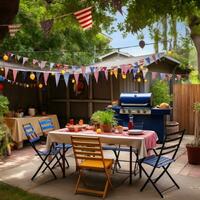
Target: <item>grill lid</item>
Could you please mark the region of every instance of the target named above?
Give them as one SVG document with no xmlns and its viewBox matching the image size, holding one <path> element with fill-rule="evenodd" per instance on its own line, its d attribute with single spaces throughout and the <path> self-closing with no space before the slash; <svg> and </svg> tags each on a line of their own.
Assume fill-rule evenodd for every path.
<svg viewBox="0 0 200 200">
<path fill-rule="evenodd" d="M 143 107 L 150 107 L 151 105 L 151 100 L 152 94 L 150 93 L 121 93 L 120 98 L 120 102 L 121 106 Z"/>
</svg>

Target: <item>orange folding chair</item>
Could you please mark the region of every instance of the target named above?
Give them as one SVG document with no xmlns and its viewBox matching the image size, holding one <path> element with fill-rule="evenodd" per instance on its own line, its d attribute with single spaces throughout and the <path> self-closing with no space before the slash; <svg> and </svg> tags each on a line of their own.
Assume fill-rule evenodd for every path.
<svg viewBox="0 0 200 200">
<path fill-rule="evenodd" d="M 91 194 L 99 196 L 105 197 L 107 193 L 109 185 L 110 186 L 112 186 L 110 178 L 113 161 L 112 159 L 104 159 L 101 143 L 99 138 L 95 137 L 88 137 L 72 136 L 71 139 L 75 158 L 76 164 L 77 169 L 79 173 L 79 175 L 75 190 L 75 193 L 84 193 Z M 85 170 L 89 170 L 101 172 L 104 172 L 106 177 L 106 181 L 103 190 L 98 190 L 80 187 L 81 180 L 84 184 L 85 183 L 84 176 L 84 172 Z"/>
</svg>

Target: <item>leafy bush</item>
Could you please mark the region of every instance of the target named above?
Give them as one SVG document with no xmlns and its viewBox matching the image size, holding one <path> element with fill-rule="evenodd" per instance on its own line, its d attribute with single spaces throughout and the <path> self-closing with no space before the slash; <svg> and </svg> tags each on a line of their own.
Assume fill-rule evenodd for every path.
<svg viewBox="0 0 200 200">
<path fill-rule="evenodd" d="M 8 97 L 5 97 L 1 95 L 0 96 L 0 155 L 4 155 L 7 149 L 7 147 L 10 142 L 10 132 L 7 126 L 4 122 L 3 115 L 4 117 L 4 114 L 8 112 L 9 108 L 8 109 L 9 102 L 7 98 Z"/>
<path fill-rule="evenodd" d="M 8 109 L 9 102 L 7 98 L 7 97 L 0 95 L 0 117 L 3 117 L 4 114 L 8 112 L 9 108 Z"/>
<path fill-rule="evenodd" d="M 159 105 L 164 102 L 169 104 L 171 100 L 171 97 L 169 93 L 169 86 L 167 82 L 163 80 L 157 80 L 151 85 L 150 90 L 151 91 L 153 98 L 153 104 L 154 106 Z"/>
</svg>

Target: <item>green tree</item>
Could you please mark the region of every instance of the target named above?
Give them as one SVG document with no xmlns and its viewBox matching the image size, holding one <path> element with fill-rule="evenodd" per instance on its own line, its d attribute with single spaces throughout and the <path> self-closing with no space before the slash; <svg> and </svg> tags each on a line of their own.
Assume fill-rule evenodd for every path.
<svg viewBox="0 0 200 200">
<path fill-rule="evenodd" d="M 190 35 L 193 42 L 197 50 L 198 58 L 198 70 L 200 74 L 200 0 L 159 0 L 161 1 L 153 0 L 114 0 L 116 1 L 110 0 L 106 0 L 107 4 L 111 6 L 114 2 L 114 8 L 120 11 L 122 6 L 126 6 L 128 12 L 125 20 L 124 27 L 120 27 L 125 31 L 135 33 L 142 31 L 146 27 L 152 26 L 155 23 L 161 20 L 166 17 L 173 19 L 173 24 L 176 21 L 182 21 L 187 25 L 190 30 Z M 98 0 L 101 2 L 105 2 L 105 0 Z"/>
<path fill-rule="evenodd" d="M 63 63 L 73 65 L 89 64 L 93 62 L 95 54 L 97 56 L 106 53 L 102 48 L 104 49 L 109 47 L 109 39 L 104 35 L 99 33 L 103 30 L 108 30 L 113 18 L 107 15 L 106 11 L 98 8 L 100 5 L 94 1 L 74 1 L 70 0 L 55 1 L 51 4 L 47 4 L 45 1 L 37 0 L 32 1 L 26 0 L 21 0 L 18 14 L 14 22 L 22 24 L 21 30 L 12 39 L 8 34 L 7 36 L 0 45 L 0 51 L 2 52 L 9 51 L 26 57 L 35 58 L 41 60 L 46 60 L 52 62 Z M 91 30 L 83 31 L 72 13 L 90 5 L 94 5 L 95 9 L 93 9 L 94 26 Z M 42 30 L 40 24 L 41 21 L 54 18 L 70 13 L 68 15 L 62 18 L 55 19 L 53 26 L 49 34 L 45 35 Z M 93 51 L 97 48 L 96 52 Z"/>
</svg>

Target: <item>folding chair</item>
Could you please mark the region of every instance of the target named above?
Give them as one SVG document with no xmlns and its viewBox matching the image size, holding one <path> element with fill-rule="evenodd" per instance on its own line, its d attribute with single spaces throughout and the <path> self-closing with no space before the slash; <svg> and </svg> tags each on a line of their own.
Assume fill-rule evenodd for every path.
<svg viewBox="0 0 200 200">
<path fill-rule="evenodd" d="M 48 134 L 48 132 L 55 130 L 55 127 L 51 118 L 49 118 L 45 119 L 39 120 L 39 122 L 41 129 L 43 133 L 43 135 L 47 136 Z M 61 149 L 59 150 L 63 149 L 65 152 L 66 153 L 71 147 L 72 149 L 72 145 L 70 144 L 65 144 L 64 146 L 64 150 L 63 148 L 63 144 L 57 144 L 56 143 L 55 148 Z M 67 165 L 68 168 L 69 166 L 69 164 L 66 158 L 65 157 L 65 161 Z M 55 167 L 58 163 L 59 162 L 56 162 L 53 167 Z M 61 159 L 61 157 L 58 158 Z"/>
<path fill-rule="evenodd" d="M 94 194 L 98 196 L 102 196 L 104 199 L 106 195 L 108 190 L 108 186 L 112 186 L 110 178 L 111 170 L 113 162 L 113 160 L 111 159 L 104 159 L 101 143 L 99 138 L 95 137 L 84 137 L 72 136 L 71 138 L 77 169 L 79 173 L 79 175 L 75 190 L 75 193 L 85 193 Z M 84 170 L 92 170 L 102 172 L 104 172 L 106 177 L 106 181 L 103 192 L 102 190 L 97 190 L 86 188 L 81 187 L 79 186 L 81 181 L 83 182 Z"/>
<path fill-rule="evenodd" d="M 39 120 L 39 123 L 42 131 L 45 136 L 47 135 L 49 131 L 51 131 L 55 129 L 55 125 L 54 127 L 53 122 L 51 118 L 49 118 L 45 119 Z"/>
<path fill-rule="evenodd" d="M 185 130 L 181 130 L 181 131 L 176 132 L 166 135 L 165 139 L 161 147 L 154 149 L 153 150 L 155 154 L 145 158 L 141 159 L 138 161 L 140 168 L 145 174 L 148 178 L 140 190 L 141 191 L 143 191 L 146 186 L 149 182 L 151 182 L 153 186 L 162 198 L 163 198 L 163 192 L 164 192 L 170 189 L 175 186 L 179 189 L 180 188 L 178 185 L 169 173 L 168 169 L 172 163 L 176 161 L 175 157 L 176 155 L 182 140 Z M 167 174 L 170 179 L 174 184 L 174 185 L 162 191 L 160 191 L 156 184 L 164 174 Z M 155 172 L 157 168 L 162 168 L 163 170 L 156 178 L 152 179 Z M 149 165 L 153 168 L 151 172 L 149 173 L 147 172 L 143 166 L 143 164 Z"/>
<path fill-rule="evenodd" d="M 37 156 L 39 156 L 42 161 L 41 165 L 39 167 L 31 179 L 31 180 L 35 180 L 34 179 L 39 172 L 42 168 L 43 166 L 47 166 L 45 168 L 42 172 L 43 172 L 48 168 L 56 179 L 56 176 L 52 169 L 54 167 L 50 167 L 51 163 L 56 159 L 57 159 L 57 164 L 58 162 L 61 168 L 63 167 L 59 161 L 58 154 L 60 150 L 58 148 L 54 148 L 53 143 L 51 146 L 49 150 L 46 150 L 42 151 L 37 149 L 35 145 L 35 143 L 39 141 L 40 139 L 40 138 L 35 132 L 33 127 L 30 123 L 28 124 L 24 124 L 23 127 L 25 133 L 28 139 L 28 140 L 32 147 L 35 151 Z M 50 162 L 48 162 L 48 158 L 49 156 L 53 156 Z"/>
</svg>

